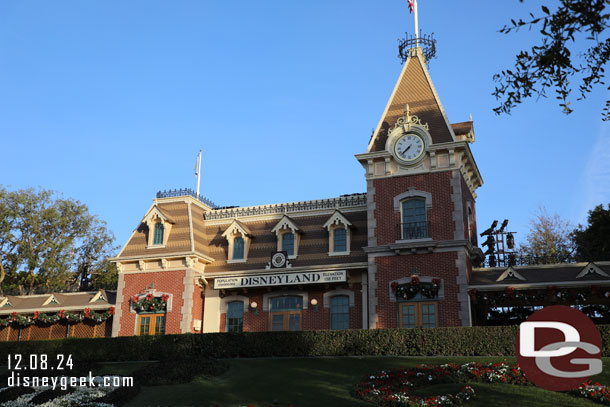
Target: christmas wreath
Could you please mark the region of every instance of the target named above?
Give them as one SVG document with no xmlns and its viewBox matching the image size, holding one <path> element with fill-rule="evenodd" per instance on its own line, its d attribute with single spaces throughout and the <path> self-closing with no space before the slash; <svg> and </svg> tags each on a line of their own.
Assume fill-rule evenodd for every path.
<svg viewBox="0 0 610 407">
<path fill-rule="evenodd" d="M 167 303 L 169 299 L 169 295 L 164 294 L 156 297 L 152 294 L 148 294 L 145 296 L 133 296 L 130 301 L 133 308 L 136 312 L 164 312 L 167 308 Z"/>
</svg>

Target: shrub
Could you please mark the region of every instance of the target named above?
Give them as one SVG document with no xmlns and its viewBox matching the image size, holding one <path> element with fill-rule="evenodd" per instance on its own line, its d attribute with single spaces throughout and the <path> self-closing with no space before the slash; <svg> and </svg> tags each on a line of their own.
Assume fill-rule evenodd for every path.
<svg viewBox="0 0 610 407">
<path fill-rule="evenodd" d="M 340 356 L 435 356 L 513 356 L 519 326 L 494 326 L 490 327 L 467 327 L 420 329 L 398 329 L 280 332 L 260 332 L 193 334 L 107 338 L 69 338 L 60 340 L 0 343 L 0 358 L 5 361 L 8 354 L 47 353 L 51 361 L 56 354 L 72 355 L 76 368 L 78 363 L 104 361 L 167 360 L 180 358 L 187 354 L 192 359 L 208 358 L 277 357 Z M 603 345 L 602 356 L 610 356 L 610 326 L 599 326 Z"/>
</svg>

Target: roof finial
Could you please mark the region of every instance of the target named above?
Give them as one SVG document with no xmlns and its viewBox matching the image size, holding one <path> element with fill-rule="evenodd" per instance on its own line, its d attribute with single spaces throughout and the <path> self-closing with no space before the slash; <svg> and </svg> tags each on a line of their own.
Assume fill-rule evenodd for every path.
<svg viewBox="0 0 610 407">
<path fill-rule="evenodd" d="M 404 111 L 407 122 L 410 122 L 410 108 L 408 104 L 406 104 L 405 107 Z"/>
<path fill-rule="evenodd" d="M 469 120 L 471 123 L 473 121 L 472 114 L 473 113 L 470 113 Z"/>
</svg>

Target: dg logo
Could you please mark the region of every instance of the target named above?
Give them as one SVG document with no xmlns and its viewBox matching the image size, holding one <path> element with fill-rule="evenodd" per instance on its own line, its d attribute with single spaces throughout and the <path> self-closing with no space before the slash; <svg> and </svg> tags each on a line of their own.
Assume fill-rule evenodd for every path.
<svg viewBox="0 0 610 407">
<path fill-rule="evenodd" d="M 520 326 L 519 332 L 516 343 L 516 351 L 518 362 L 526 377 L 537 386 L 554 391 L 565 391 L 575 389 L 593 375 L 602 373 L 601 353 L 602 345 L 600 334 L 594 323 L 582 312 L 567 306 L 548 306 L 534 313 L 524 322 Z"/>
</svg>

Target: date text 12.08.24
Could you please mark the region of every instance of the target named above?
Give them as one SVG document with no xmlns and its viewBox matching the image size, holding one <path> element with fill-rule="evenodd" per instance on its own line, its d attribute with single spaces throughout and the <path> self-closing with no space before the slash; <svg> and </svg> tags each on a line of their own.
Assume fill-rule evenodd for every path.
<svg viewBox="0 0 610 407">
<path fill-rule="evenodd" d="M 72 370 L 73 366 L 72 355 L 57 354 L 54 359 L 52 354 L 51 358 L 46 354 L 32 354 L 28 355 L 16 354 L 8 354 L 8 370 Z"/>
</svg>

